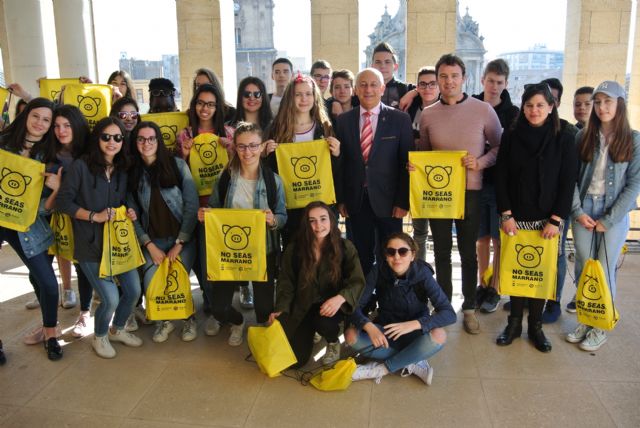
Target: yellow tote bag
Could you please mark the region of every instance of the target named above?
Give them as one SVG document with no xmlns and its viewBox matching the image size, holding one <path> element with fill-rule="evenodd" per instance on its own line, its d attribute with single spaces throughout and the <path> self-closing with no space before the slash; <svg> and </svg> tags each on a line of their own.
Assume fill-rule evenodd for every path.
<svg viewBox="0 0 640 428">
<path fill-rule="evenodd" d="M 278 166 L 278 173 L 283 181 L 285 192 L 286 204 L 288 209 L 303 208 L 311 202 L 318 200 L 330 205 L 336 202 L 331 163 L 331 157 L 328 145 L 325 140 L 316 140 L 308 142 L 284 144 L 279 144 L 276 150 L 276 158 Z"/>
<path fill-rule="evenodd" d="M 21 232 L 25 232 L 35 222 L 38 211 L 44 180 L 43 174 L 45 170 L 45 164 L 4 150 L 0 150 L 0 226 Z"/>
<path fill-rule="evenodd" d="M 48 254 L 60 256 L 67 260 L 75 262 L 74 255 L 74 238 L 71 218 L 66 214 L 58 212 L 53 212 L 50 223 L 51 228 L 54 234 L 54 241 L 48 250 Z"/>
<path fill-rule="evenodd" d="M 9 95 L 9 91 L 5 88 L 4 87 L 0 87 L 0 109 L 1 111 L 5 104 L 5 102 L 6 102 Z"/>
<path fill-rule="evenodd" d="M 504 295 L 554 300 L 556 295 L 557 267 L 559 236 L 553 239 L 543 239 L 540 231 L 518 230 L 516 235 L 510 236 L 500 230 L 501 241 L 500 258 L 499 293 Z"/>
<path fill-rule="evenodd" d="M 228 162 L 228 155 L 226 150 L 220 142 L 218 136 L 211 133 L 198 134 L 194 139 L 189 158 L 189 165 L 199 196 L 211 195 L 213 183 L 220 174 Z"/>
<path fill-rule="evenodd" d="M 64 104 L 77 106 L 87 120 L 91 130 L 98 121 L 110 115 L 111 106 L 112 88 L 110 85 L 74 83 L 66 85 L 63 94 L 63 100 Z"/>
<path fill-rule="evenodd" d="M 311 378 L 310 384 L 319 390 L 326 391 L 334 391 L 345 390 L 352 384 L 352 376 L 356 369 L 356 364 L 354 358 L 346 358 L 348 359 L 338 361 L 332 368 L 322 371 Z"/>
<path fill-rule="evenodd" d="M 263 327 L 253 326 L 248 328 L 247 337 L 248 346 L 260 370 L 268 376 L 272 378 L 280 375 L 281 372 L 297 362 L 295 355 L 290 345 L 283 328 L 277 319 L 269 327 Z"/>
<path fill-rule="evenodd" d="M 40 92 L 40 96 L 48 99 L 54 101 L 63 88 L 61 87 L 71 84 L 79 84 L 79 78 L 61 78 L 59 79 L 39 79 Z"/>
<path fill-rule="evenodd" d="M 263 211 L 255 209 L 211 209 L 205 212 L 205 230 L 206 242 L 207 276 L 209 281 L 256 281 L 263 282 L 267 280 L 266 256 L 266 217 Z"/>
<path fill-rule="evenodd" d="M 103 248 L 99 274 L 100 278 L 113 276 L 130 271 L 144 264 L 145 260 L 136 236 L 133 223 L 126 215 L 126 207 L 122 206 L 115 209 L 115 217 L 104 223 Z"/>
<path fill-rule="evenodd" d="M 168 258 L 165 258 L 154 274 L 149 284 L 145 294 L 146 300 L 146 318 L 150 320 L 168 320 L 185 319 L 191 316 L 195 311 L 191 291 L 189 275 L 181 261 L 170 262 Z"/>
<path fill-rule="evenodd" d="M 412 218 L 447 219 L 463 219 L 465 210 L 466 168 L 462 165 L 462 158 L 467 155 L 467 151 L 415 151 L 408 154 L 409 160 L 417 170 L 409 173 L 410 181 L 410 210 Z"/>
<path fill-rule="evenodd" d="M 175 147 L 177 135 L 185 128 L 188 127 L 189 123 L 188 115 L 184 112 L 168 112 L 164 113 L 156 113 L 144 114 L 140 117 L 142 121 L 151 121 L 157 124 L 161 131 L 164 143 L 167 148 L 172 149 Z"/>
</svg>

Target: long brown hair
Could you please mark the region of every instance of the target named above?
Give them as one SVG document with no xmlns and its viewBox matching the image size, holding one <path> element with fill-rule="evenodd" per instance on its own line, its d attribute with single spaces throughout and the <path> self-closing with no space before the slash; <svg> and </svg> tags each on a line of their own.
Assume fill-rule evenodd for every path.
<svg viewBox="0 0 640 428">
<path fill-rule="evenodd" d="M 327 212 L 330 220 L 330 231 L 322 243 L 320 250 L 322 258 L 329 261 L 329 278 L 332 284 L 337 288 L 342 277 L 342 271 L 341 267 L 342 263 L 343 251 L 340 233 L 336 217 L 332 211 L 324 202 L 319 201 L 315 201 L 310 203 L 305 207 L 300 226 L 298 231 L 294 257 L 300 257 L 300 262 L 299 279 L 298 283 L 300 288 L 309 286 L 316 274 L 316 270 L 319 260 L 316 262 L 314 251 L 315 236 L 309 222 L 309 214 L 312 209 L 321 208 Z"/>
<path fill-rule="evenodd" d="M 633 154 L 633 137 L 631 128 L 628 119 L 626 104 L 622 98 L 618 97 L 615 117 L 613 119 L 613 127 L 614 131 L 608 148 L 608 152 L 612 160 L 617 163 L 630 161 Z M 579 153 L 580 159 L 584 162 L 592 162 L 595 150 L 599 143 L 599 133 L 602 123 L 596 114 L 595 105 L 591 112 L 587 127 L 579 144 Z"/>
</svg>

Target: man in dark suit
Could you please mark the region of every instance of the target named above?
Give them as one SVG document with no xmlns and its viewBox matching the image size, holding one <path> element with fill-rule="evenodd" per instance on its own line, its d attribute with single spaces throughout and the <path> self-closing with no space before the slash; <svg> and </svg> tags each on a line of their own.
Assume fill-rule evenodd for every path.
<svg viewBox="0 0 640 428">
<path fill-rule="evenodd" d="M 382 74 L 376 69 L 368 68 L 363 70 L 357 75 L 355 90 L 360 102 L 360 106 L 340 115 L 337 120 L 336 133 L 341 145 L 343 161 L 343 179 L 341 196 L 338 207 L 341 213 L 347 220 L 347 233 L 356 247 L 365 276 L 370 270 L 376 257 L 376 245 L 379 257 L 382 253 L 381 243 L 390 233 L 402 231 L 402 220 L 409 208 L 408 200 L 409 182 L 406 166 L 408 158 L 408 151 L 414 147 L 410 117 L 405 113 L 382 104 L 381 100 L 385 87 Z"/>
</svg>

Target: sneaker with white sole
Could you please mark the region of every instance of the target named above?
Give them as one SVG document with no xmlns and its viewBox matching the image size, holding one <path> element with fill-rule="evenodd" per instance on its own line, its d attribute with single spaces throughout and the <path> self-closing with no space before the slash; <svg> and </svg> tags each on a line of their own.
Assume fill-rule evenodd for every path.
<svg viewBox="0 0 640 428">
<path fill-rule="evenodd" d="M 147 319 L 146 317 L 146 313 L 145 309 L 141 306 L 136 306 L 134 310 L 135 317 L 143 324 L 146 325 L 150 325 L 154 323 L 153 321 Z"/>
<path fill-rule="evenodd" d="M 219 334 L 221 326 L 219 322 L 217 321 L 213 315 L 210 315 L 205 323 L 204 330 L 205 334 L 208 336 L 215 336 Z"/>
<path fill-rule="evenodd" d="M 429 364 L 427 360 L 423 360 L 416 363 L 407 366 L 402 370 L 401 375 L 402 377 L 406 377 L 411 375 L 415 375 L 421 379 L 427 386 L 431 386 L 434 372 L 433 367 Z"/>
<path fill-rule="evenodd" d="M 45 341 L 44 327 L 41 325 L 36 327 L 26 335 L 25 335 L 23 339 L 23 343 L 27 345 L 33 345 L 41 343 Z M 56 326 L 56 338 L 59 338 L 62 334 L 61 326 L 59 321 Z"/>
<path fill-rule="evenodd" d="M 576 295 L 574 294 L 573 298 L 566 306 L 566 311 L 570 313 L 575 313 L 577 312 L 576 303 Z"/>
<path fill-rule="evenodd" d="M 585 339 L 578 345 L 582 350 L 591 352 L 596 351 L 607 341 L 607 337 L 605 331 L 601 329 L 596 328 L 592 328 L 587 334 Z"/>
<path fill-rule="evenodd" d="M 139 328 L 134 312 L 128 318 L 126 322 L 125 327 L 124 329 L 128 332 L 133 332 L 138 330 Z"/>
<path fill-rule="evenodd" d="M 67 289 L 69 290 L 64 290 L 63 297 L 62 307 L 66 309 L 74 308 L 77 304 L 77 300 L 75 291 L 72 289 Z"/>
<path fill-rule="evenodd" d="M 90 317 L 89 312 L 81 312 L 75 323 L 71 333 L 73 337 L 79 338 L 85 336 L 91 332 L 88 329 L 88 321 Z"/>
<path fill-rule="evenodd" d="M 246 309 L 254 309 L 254 301 L 253 294 L 252 290 L 249 285 L 244 286 L 240 286 L 239 291 L 239 301 L 241 308 Z"/>
<path fill-rule="evenodd" d="M 565 340 L 570 343 L 578 343 L 583 341 L 586 337 L 588 333 L 592 328 L 592 327 L 581 323 L 577 325 L 574 331 L 570 333 L 565 336 Z"/>
<path fill-rule="evenodd" d="M 242 344 L 243 338 L 244 322 L 239 325 L 231 324 L 230 329 L 230 335 L 227 343 L 231 346 L 238 346 Z"/>
<path fill-rule="evenodd" d="M 322 365 L 329 365 L 339 360 L 340 358 L 340 354 L 341 346 L 340 342 L 336 342 L 332 343 L 327 343 L 326 351 L 322 359 Z"/>
<path fill-rule="evenodd" d="M 139 347 L 143 345 L 143 340 L 140 338 L 129 332 L 124 329 L 117 329 L 113 333 L 110 329 L 108 336 L 110 341 L 115 342 L 119 342 L 131 347 Z"/>
<path fill-rule="evenodd" d="M 31 310 L 39 308 L 40 306 L 39 299 L 38 301 L 37 297 L 30 301 L 29 301 L 25 304 L 25 308 Z"/>
<path fill-rule="evenodd" d="M 155 331 L 153 335 L 152 340 L 157 343 L 161 343 L 167 341 L 170 333 L 174 331 L 175 327 L 171 321 L 159 321 L 157 323 Z"/>
<path fill-rule="evenodd" d="M 370 363 L 359 365 L 357 366 L 355 371 L 352 376 L 352 380 L 356 381 L 368 379 L 374 379 L 376 384 L 380 384 L 382 377 L 390 373 L 386 366 L 382 363 L 378 362 L 370 362 Z"/>
<path fill-rule="evenodd" d="M 114 358 L 116 355 L 116 351 L 111 345 L 109 339 L 107 335 L 103 336 L 94 336 L 92 343 L 92 346 L 97 355 L 103 358 L 108 359 Z"/>
<path fill-rule="evenodd" d="M 181 339 L 186 342 L 194 341 L 197 337 L 197 322 L 194 316 L 190 318 L 185 320 L 183 326 L 181 334 Z"/>
</svg>

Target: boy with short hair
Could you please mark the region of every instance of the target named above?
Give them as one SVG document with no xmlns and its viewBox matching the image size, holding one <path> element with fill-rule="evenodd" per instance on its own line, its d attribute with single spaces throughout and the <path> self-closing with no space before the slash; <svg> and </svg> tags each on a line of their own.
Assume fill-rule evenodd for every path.
<svg viewBox="0 0 640 428">
<path fill-rule="evenodd" d="M 376 69 L 382 73 L 384 79 L 385 91 L 382 98 L 382 102 L 387 105 L 398 109 L 400 105 L 400 99 L 409 91 L 415 88 L 413 85 L 408 85 L 407 83 L 401 82 L 395 79 L 394 74 L 398 67 L 398 59 L 396 54 L 392 47 L 387 42 L 383 42 L 374 47 L 372 58 L 372 67 Z"/>
<path fill-rule="evenodd" d="M 575 92 L 573 102 L 573 107 L 574 117 L 577 121 L 575 125 L 578 129 L 583 129 L 586 125 L 592 110 L 593 103 L 592 96 L 594 88 L 589 86 L 584 86 L 579 88 Z"/>
<path fill-rule="evenodd" d="M 316 83 L 320 91 L 323 98 L 326 98 L 328 88 L 330 84 L 332 71 L 331 65 L 325 60 L 320 59 L 313 63 L 311 69 L 310 74 Z"/>
<path fill-rule="evenodd" d="M 275 117 L 278 111 L 286 87 L 292 78 L 293 72 L 293 63 L 287 58 L 277 58 L 272 65 L 272 79 L 274 80 L 276 88 L 274 93 L 269 93 L 270 105 L 271 109 L 274 116 Z"/>
</svg>

